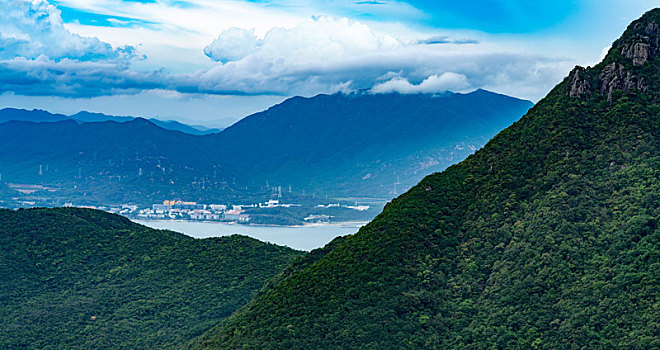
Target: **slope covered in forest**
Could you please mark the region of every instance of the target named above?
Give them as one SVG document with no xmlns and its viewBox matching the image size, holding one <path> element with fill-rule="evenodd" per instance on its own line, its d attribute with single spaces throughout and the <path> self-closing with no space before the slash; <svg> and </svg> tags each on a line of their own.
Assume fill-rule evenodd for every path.
<svg viewBox="0 0 660 350">
<path fill-rule="evenodd" d="M 155 230 L 136 224 L 121 216 L 85 209 L 61 208 L 60 209 L 0 210 L 0 345 L 1 349 L 159 349 L 178 346 L 208 329 L 244 304 L 271 278 L 302 253 L 291 249 L 261 242 L 247 237 L 235 236 L 198 240 L 174 232 Z"/>
<path fill-rule="evenodd" d="M 339 239 L 288 268 L 248 305 L 192 344 L 192 348 L 227 349 L 596 349 L 600 348 L 643 349 L 660 348 L 660 9 L 652 10 L 630 25 L 621 38 L 615 42 L 603 62 L 591 68 L 578 67 L 514 125 L 501 132 L 482 149 L 459 164 L 424 179 L 418 185 L 390 203 L 378 217 L 354 235 Z"/>
</svg>

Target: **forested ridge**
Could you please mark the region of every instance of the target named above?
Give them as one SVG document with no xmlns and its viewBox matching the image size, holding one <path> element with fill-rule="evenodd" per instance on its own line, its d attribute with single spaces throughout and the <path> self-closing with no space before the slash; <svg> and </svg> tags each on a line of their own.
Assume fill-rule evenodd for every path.
<svg viewBox="0 0 660 350">
<path fill-rule="evenodd" d="M 87 209 L 59 208 L 55 209 L 0 210 L 0 345 L 1 349 L 152 349 L 175 348 L 204 332 L 247 302 L 266 282 L 303 253 L 241 236 L 204 239 L 194 239 L 175 232 L 149 229 L 120 216 Z"/>
<path fill-rule="evenodd" d="M 603 62 L 591 68 L 577 68 L 517 123 L 501 132 L 482 149 L 464 161 L 426 179 L 385 207 L 384 212 L 354 235 L 339 239 L 303 258 L 267 285 L 252 302 L 190 345 L 192 349 L 660 349 L 660 10 L 654 9 L 630 25 L 621 38 L 615 42 Z"/>
</svg>

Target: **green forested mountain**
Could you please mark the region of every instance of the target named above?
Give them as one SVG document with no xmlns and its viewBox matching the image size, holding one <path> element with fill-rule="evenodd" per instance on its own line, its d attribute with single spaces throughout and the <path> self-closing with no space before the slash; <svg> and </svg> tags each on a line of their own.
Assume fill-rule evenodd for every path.
<svg viewBox="0 0 660 350">
<path fill-rule="evenodd" d="M 235 349 L 660 349 L 660 98 L 660 9 L 655 9 L 633 23 L 613 45 L 604 61 L 592 68 L 577 68 L 519 121 L 500 133 L 475 155 L 441 173 L 428 176 L 415 187 L 386 206 L 383 213 L 356 234 L 336 240 L 293 265 L 264 289 L 252 302 L 192 344 L 192 348 Z"/>
<path fill-rule="evenodd" d="M 247 302 L 271 278 L 302 253 L 291 249 L 264 243 L 247 237 L 237 236 L 199 240 L 172 232 L 149 229 L 119 216 L 86 209 L 61 208 L 61 209 L 0 210 L 0 345 L 1 349 L 158 349 L 175 347 L 204 332 Z"/>
</svg>

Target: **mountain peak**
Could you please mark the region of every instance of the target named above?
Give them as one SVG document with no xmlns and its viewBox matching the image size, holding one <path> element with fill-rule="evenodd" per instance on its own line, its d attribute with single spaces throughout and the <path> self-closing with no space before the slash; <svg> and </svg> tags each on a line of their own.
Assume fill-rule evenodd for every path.
<svg viewBox="0 0 660 350">
<path fill-rule="evenodd" d="M 126 124 L 143 125 L 152 125 L 156 126 L 149 120 L 141 117 L 137 117 L 127 122 L 126 123 Z"/>
<path fill-rule="evenodd" d="M 643 65 L 657 56 L 660 51 L 660 7 L 647 12 L 637 20 L 630 24 L 622 36 L 613 45 L 608 56 L 618 53 L 630 62 L 635 66 L 639 66 Z"/>
<path fill-rule="evenodd" d="M 198 341 L 198 348 L 305 349 L 345 348 L 352 349 L 394 348 L 398 349 L 557 348 L 660 348 L 657 333 L 657 306 L 660 301 L 658 274 L 651 266 L 657 262 L 657 247 L 660 243 L 658 174 L 660 169 L 658 61 L 656 31 L 660 11 L 654 10 L 632 24 L 602 63 L 590 68 L 578 67 L 553 91 L 520 119 L 464 161 L 423 179 L 417 186 L 390 202 L 379 216 L 353 235 L 338 240 L 281 274 L 255 300 Z"/>
<path fill-rule="evenodd" d="M 635 90 L 656 95 L 659 90 L 655 72 L 658 68 L 658 58 L 660 51 L 660 9 L 654 9 L 646 13 L 637 20 L 631 23 L 621 37 L 615 41 L 604 60 L 593 68 L 576 66 L 571 72 L 565 81 L 566 94 L 571 97 L 588 98 L 594 96 L 606 97 L 608 101 L 612 102 L 618 92 L 625 92 Z"/>
</svg>

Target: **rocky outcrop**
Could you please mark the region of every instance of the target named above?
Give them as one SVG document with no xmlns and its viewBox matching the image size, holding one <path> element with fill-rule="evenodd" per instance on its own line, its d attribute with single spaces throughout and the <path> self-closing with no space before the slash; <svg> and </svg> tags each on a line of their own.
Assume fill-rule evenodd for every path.
<svg viewBox="0 0 660 350">
<path fill-rule="evenodd" d="M 625 57 L 632 60 L 633 66 L 640 66 L 644 64 L 652 57 L 660 53 L 660 26 L 655 22 L 650 22 L 645 24 L 641 23 L 637 23 L 633 28 L 635 34 L 626 40 L 621 45 L 621 54 Z"/>
<path fill-rule="evenodd" d="M 568 83 L 568 89 L 567 94 L 571 97 L 577 97 L 590 94 L 592 90 L 591 85 L 586 79 L 586 69 L 580 66 L 576 66 L 569 74 Z"/>
<path fill-rule="evenodd" d="M 596 90 L 607 97 L 608 101 L 612 101 L 614 92 L 618 90 L 627 91 L 635 89 L 644 92 L 648 92 L 648 86 L 644 77 L 638 77 L 628 70 L 621 64 L 614 62 L 604 67 L 598 76 L 598 86 L 592 89 L 592 85 L 589 81 L 589 70 L 579 66 L 573 69 L 569 75 L 567 89 L 567 95 L 571 97 L 584 97 L 592 94 Z"/>
<path fill-rule="evenodd" d="M 632 59 L 633 65 L 638 66 L 643 65 L 648 59 L 650 55 L 650 45 L 645 43 L 635 43 L 630 45 L 625 45 L 622 50 L 622 55 L 627 58 Z"/>
<path fill-rule="evenodd" d="M 600 93 L 607 96 L 608 101 L 612 101 L 612 98 L 614 91 L 619 90 L 626 91 L 636 89 L 645 92 L 648 90 L 645 79 L 643 77 L 639 78 L 634 75 L 629 71 L 626 71 L 624 66 L 614 62 L 605 66 L 599 76 L 599 89 Z"/>
<path fill-rule="evenodd" d="M 645 78 L 639 76 L 640 70 L 636 68 L 644 66 L 660 55 L 660 26 L 656 18 L 649 21 L 639 21 L 630 26 L 622 37 L 614 43 L 609 55 L 605 60 L 606 64 L 596 66 L 600 71 L 590 68 L 586 69 L 578 66 L 570 73 L 566 90 L 566 94 L 571 97 L 584 97 L 598 92 L 606 97 L 611 103 L 615 91 L 623 91 L 638 90 L 645 93 L 649 91 L 649 84 Z"/>
</svg>

